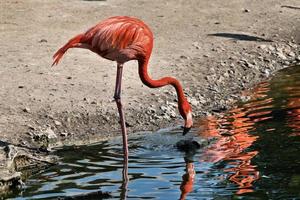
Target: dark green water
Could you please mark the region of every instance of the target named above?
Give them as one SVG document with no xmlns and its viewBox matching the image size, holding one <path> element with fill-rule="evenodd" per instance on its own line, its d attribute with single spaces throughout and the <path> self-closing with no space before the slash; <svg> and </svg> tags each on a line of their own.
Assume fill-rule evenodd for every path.
<svg viewBox="0 0 300 200">
<path fill-rule="evenodd" d="M 11 197 L 17 199 L 54 199 L 58 197 L 69 197 L 77 195 L 77 199 L 101 199 L 100 191 L 106 193 L 113 199 L 137 199 L 293 199 L 300 199 L 300 65 L 280 71 L 271 81 L 259 84 L 254 90 L 249 101 L 231 110 L 221 118 L 210 117 L 199 121 L 198 129 L 194 129 L 188 137 L 205 140 L 214 137 L 215 141 L 197 152 L 186 154 L 177 150 L 174 146 L 176 142 L 182 139 L 181 130 L 176 130 L 150 134 L 142 134 L 134 136 L 129 139 L 130 150 L 129 165 L 129 180 L 126 192 L 122 188 L 122 144 L 120 139 L 116 139 L 89 146 L 73 147 L 67 147 L 57 150 L 56 154 L 61 157 L 60 164 L 47 169 L 27 180 L 24 188 Z"/>
</svg>

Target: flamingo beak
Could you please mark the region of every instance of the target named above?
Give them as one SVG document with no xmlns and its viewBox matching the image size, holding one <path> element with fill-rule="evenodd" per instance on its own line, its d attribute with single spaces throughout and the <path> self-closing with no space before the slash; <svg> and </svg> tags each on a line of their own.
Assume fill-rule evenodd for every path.
<svg viewBox="0 0 300 200">
<path fill-rule="evenodd" d="M 183 135 L 186 135 L 190 130 L 193 125 L 192 115 L 191 112 L 188 112 L 185 122 L 185 124 L 183 130 Z"/>
<path fill-rule="evenodd" d="M 185 135 L 190 131 L 191 127 L 187 128 L 189 127 L 184 127 L 183 130 L 183 137 Z"/>
</svg>

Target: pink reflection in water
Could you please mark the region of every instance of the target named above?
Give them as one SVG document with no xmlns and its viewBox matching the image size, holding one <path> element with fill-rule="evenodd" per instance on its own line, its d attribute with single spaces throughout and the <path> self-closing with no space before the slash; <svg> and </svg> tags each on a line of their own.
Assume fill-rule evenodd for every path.
<svg viewBox="0 0 300 200">
<path fill-rule="evenodd" d="M 256 151 L 251 151 L 248 149 L 259 137 L 249 134 L 249 132 L 254 130 L 255 123 L 269 119 L 271 110 L 267 110 L 273 107 L 272 103 L 274 99 L 270 98 L 258 100 L 267 96 L 266 94 L 269 90 L 269 83 L 262 83 L 255 89 L 251 99 L 255 99 L 257 101 L 251 101 L 243 106 L 230 110 L 229 114 L 219 119 L 215 117 L 209 117 L 199 122 L 201 129 L 199 133 L 202 137 L 213 137 L 218 138 L 216 142 L 205 150 L 202 161 L 211 162 L 228 161 L 228 167 L 224 169 L 224 172 L 228 172 L 229 176 L 228 179 L 237 185 L 239 189 L 236 194 L 239 194 L 253 192 L 252 186 L 254 181 L 258 180 L 260 176 L 256 166 L 251 163 L 251 160 L 260 152 Z"/>
</svg>

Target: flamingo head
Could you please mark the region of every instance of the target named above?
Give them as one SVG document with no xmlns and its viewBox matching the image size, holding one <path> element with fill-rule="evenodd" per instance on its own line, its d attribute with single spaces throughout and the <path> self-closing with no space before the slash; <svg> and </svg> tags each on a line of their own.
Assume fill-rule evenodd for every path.
<svg viewBox="0 0 300 200">
<path fill-rule="evenodd" d="M 190 105 L 186 99 L 185 102 L 184 100 L 180 106 L 179 105 L 179 110 L 181 115 L 185 121 L 183 129 L 183 135 L 187 134 L 193 125 L 192 114 L 192 110 Z"/>
</svg>

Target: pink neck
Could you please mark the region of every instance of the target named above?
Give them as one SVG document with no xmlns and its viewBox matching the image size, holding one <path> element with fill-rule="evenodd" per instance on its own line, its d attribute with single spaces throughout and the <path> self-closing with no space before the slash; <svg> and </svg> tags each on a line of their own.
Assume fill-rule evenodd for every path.
<svg viewBox="0 0 300 200">
<path fill-rule="evenodd" d="M 176 90 L 178 99 L 179 111 L 184 101 L 186 101 L 182 87 L 178 80 L 172 77 L 164 77 L 160 79 L 156 80 L 151 79 L 151 78 L 148 73 L 148 64 L 149 58 L 144 58 L 146 59 L 140 59 L 138 60 L 139 66 L 139 75 L 141 79 L 144 84 L 151 88 L 155 88 L 162 87 L 166 85 L 172 85 Z"/>
</svg>

